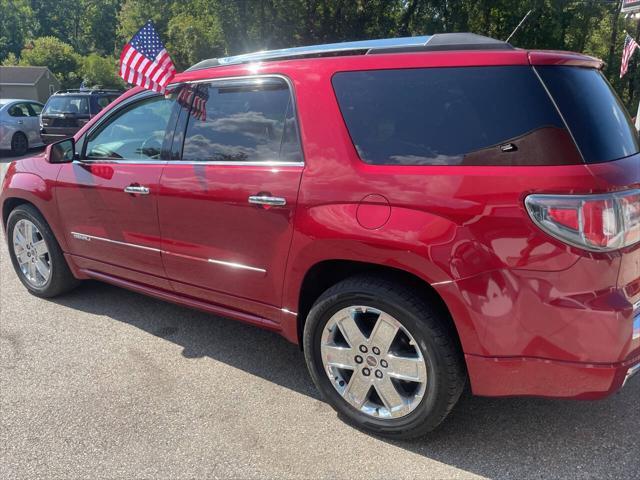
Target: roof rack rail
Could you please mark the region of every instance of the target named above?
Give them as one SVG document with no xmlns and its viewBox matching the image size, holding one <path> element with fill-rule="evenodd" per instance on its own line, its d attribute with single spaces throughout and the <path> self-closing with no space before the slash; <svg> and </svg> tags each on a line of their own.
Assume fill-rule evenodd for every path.
<svg viewBox="0 0 640 480">
<path fill-rule="evenodd" d="M 431 35 L 358 41 L 306 46 L 250 53 L 227 57 L 207 59 L 196 64 L 185 71 L 191 71 L 214 67 L 262 61 L 268 61 L 286 59 L 313 58 L 346 55 L 363 55 L 389 53 L 421 52 L 434 51 L 514 49 L 509 43 L 481 35 L 470 33 L 444 33 Z"/>
<path fill-rule="evenodd" d="M 74 93 L 85 93 L 89 94 L 100 93 L 122 93 L 122 90 L 117 89 L 99 88 L 94 89 L 94 88 L 80 88 L 76 89 L 64 89 L 56 91 L 55 94 Z"/>
</svg>

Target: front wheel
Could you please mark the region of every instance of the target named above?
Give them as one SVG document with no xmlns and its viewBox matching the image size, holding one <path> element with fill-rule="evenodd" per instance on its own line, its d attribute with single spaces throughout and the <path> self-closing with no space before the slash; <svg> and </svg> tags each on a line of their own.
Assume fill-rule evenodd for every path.
<svg viewBox="0 0 640 480">
<path fill-rule="evenodd" d="M 49 226 L 37 209 L 27 204 L 16 207 L 10 214 L 7 223 L 7 237 L 10 257 L 15 270 L 21 282 L 32 294 L 42 297 L 53 297 L 73 289 L 78 283 L 70 271 L 60 247 Z"/>
<path fill-rule="evenodd" d="M 387 280 L 369 276 L 359 276 L 342 281 L 328 290 L 316 301 L 305 324 L 304 337 L 305 358 L 314 382 L 324 397 L 342 417 L 356 426 L 375 434 L 397 438 L 410 438 L 425 434 L 438 426 L 457 402 L 466 380 L 462 359 L 453 334 L 447 327 L 447 319 L 412 289 Z"/>
</svg>

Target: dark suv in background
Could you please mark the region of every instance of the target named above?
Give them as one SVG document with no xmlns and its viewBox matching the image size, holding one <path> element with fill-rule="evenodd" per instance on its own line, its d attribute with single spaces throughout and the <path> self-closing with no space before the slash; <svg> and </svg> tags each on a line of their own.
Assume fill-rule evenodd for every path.
<svg viewBox="0 0 640 480">
<path fill-rule="evenodd" d="M 42 113 L 40 123 L 40 135 L 44 143 L 51 143 L 72 136 L 94 116 L 120 95 L 123 91 L 112 89 L 70 89 L 57 92 L 49 98 Z"/>
</svg>

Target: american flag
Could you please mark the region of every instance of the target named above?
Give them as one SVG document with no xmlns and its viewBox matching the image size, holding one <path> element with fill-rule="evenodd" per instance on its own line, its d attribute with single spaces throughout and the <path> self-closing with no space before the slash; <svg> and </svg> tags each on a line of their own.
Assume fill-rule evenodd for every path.
<svg viewBox="0 0 640 480">
<path fill-rule="evenodd" d="M 208 87 L 207 85 L 197 85 L 195 86 L 187 86 L 180 91 L 177 101 L 184 107 L 190 110 L 190 114 L 199 120 L 206 121 L 206 105 L 209 98 Z"/>
<path fill-rule="evenodd" d="M 630 59 L 635 51 L 639 46 L 637 42 L 627 33 L 625 37 L 621 66 L 620 75 L 620 79 L 627 73 Z"/>
<path fill-rule="evenodd" d="M 166 87 L 176 73 L 175 67 L 171 59 L 155 29 L 150 19 L 133 37 L 129 43 L 125 45 L 120 58 L 120 75 L 126 82 L 159 92 L 164 93 Z"/>
</svg>

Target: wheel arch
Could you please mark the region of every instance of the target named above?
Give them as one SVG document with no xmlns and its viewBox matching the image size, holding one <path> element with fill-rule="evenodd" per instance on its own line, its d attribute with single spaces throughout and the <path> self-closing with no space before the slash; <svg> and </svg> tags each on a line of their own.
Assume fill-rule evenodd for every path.
<svg viewBox="0 0 640 480">
<path fill-rule="evenodd" d="M 455 340 L 460 352 L 462 352 L 460 336 L 451 312 L 440 294 L 425 280 L 408 271 L 384 265 L 348 260 L 323 260 L 313 265 L 306 271 L 300 287 L 297 314 L 297 340 L 302 349 L 302 336 L 307 316 L 313 304 L 321 294 L 334 284 L 352 276 L 365 274 L 375 276 L 380 276 L 400 283 L 413 289 L 423 296 L 441 313 L 446 322 L 445 326 Z"/>
<path fill-rule="evenodd" d="M 30 205 L 38 211 L 46 221 L 63 251 L 67 251 L 65 237 L 59 229 L 57 211 L 53 201 L 53 196 L 51 190 L 42 178 L 37 175 L 28 173 L 18 173 L 11 176 L 0 198 L 1 203 L 2 227 L 6 233 L 7 223 L 10 213 L 16 208 L 21 205 L 26 204 Z"/>
</svg>

